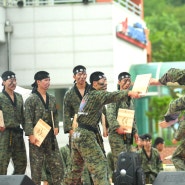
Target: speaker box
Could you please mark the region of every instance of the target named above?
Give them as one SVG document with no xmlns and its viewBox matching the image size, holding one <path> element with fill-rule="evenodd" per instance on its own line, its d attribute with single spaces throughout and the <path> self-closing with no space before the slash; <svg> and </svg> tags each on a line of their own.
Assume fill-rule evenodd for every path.
<svg viewBox="0 0 185 185">
<path fill-rule="evenodd" d="M 159 172 L 159 173 L 156 178 L 154 182 L 153 181 L 153 185 L 185 185 L 185 171 L 176 171 L 174 172 Z"/>
<path fill-rule="evenodd" d="M 0 185 L 35 185 L 33 181 L 27 176 L 25 175 L 0 175 Z"/>
</svg>

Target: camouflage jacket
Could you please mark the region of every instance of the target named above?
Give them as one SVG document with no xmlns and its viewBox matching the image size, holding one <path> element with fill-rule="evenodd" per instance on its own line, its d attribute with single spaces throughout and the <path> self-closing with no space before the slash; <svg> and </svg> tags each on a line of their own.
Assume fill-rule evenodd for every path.
<svg viewBox="0 0 185 185">
<path fill-rule="evenodd" d="M 33 134 L 33 129 L 39 119 L 41 119 L 43 120 L 51 126 L 52 126 L 52 122 L 51 111 L 53 112 L 53 116 L 54 124 L 55 128 L 59 128 L 59 124 L 58 115 L 56 107 L 56 100 L 54 96 L 47 94 L 49 102 L 48 103 L 48 109 L 46 109 L 43 103 L 39 97 L 36 93 L 34 93 L 28 97 L 25 102 L 25 134 L 28 136 Z"/>
<path fill-rule="evenodd" d="M 185 71 L 184 69 L 180 69 L 172 68 L 168 70 L 167 73 L 164 74 L 159 80 L 160 83 L 164 85 L 166 85 L 170 82 L 175 83 L 173 82 L 177 82 L 180 85 L 185 85 Z"/>
<path fill-rule="evenodd" d="M 183 143 L 185 143 L 185 120 L 183 120 L 179 122 L 179 126 L 174 135 L 174 138 L 178 141 L 183 140 Z"/>
<path fill-rule="evenodd" d="M 74 86 L 65 93 L 63 105 L 63 119 L 64 133 L 68 133 L 71 129 L 72 131 L 72 124 L 74 116 L 74 115 L 78 113 L 78 109 L 81 101 L 82 99 L 82 97 L 79 91 L 76 86 L 76 84 L 74 84 Z M 85 95 L 89 88 L 90 87 L 88 83 L 86 83 L 85 91 Z"/>
<path fill-rule="evenodd" d="M 163 170 L 163 167 L 161 159 L 159 153 L 156 149 L 152 147 L 151 150 L 151 155 L 152 156 L 148 157 L 143 147 L 141 150 L 137 151 L 137 152 L 139 155 L 141 161 L 141 165 L 145 173 L 151 173 L 156 175 L 161 171 Z"/>
<path fill-rule="evenodd" d="M 5 127 L 13 128 L 18 127 L 19 127 L 21 124 L 24 129 L 24 120 L 23 103 L 23 99 L 21 95 L 15 92 L 14 93 L 14 98 L 15 96 L 14 104 L 10 99 L 6 94 L 7 93 L 2 92 L 1 94 L 0 92 L 0 106 L 2 110 L 4 119 Z"/>
<path fill-rule="evenodd" d="M 134 110 L 134 105 L 132 100 L 129 96 L 125 101 L 123 101 L 115 103 L 108 104 L 107 109 L 107 117 L 109 128 L 109 132 L 115 132 L 115 131 L 119 126 L 119 122 L 118 124 L 117 117 L 119 108 L 126 109 Z M 134 135 L 137 131 L 137 129 L 135 120 L 134 119 L 132 132 Z"/>
<path fill-rule="evenodd" d="M 174 120 L 180 115 L 181 111 L 185 110 L 185 96 L 183 96 L 179 98 L 175 100 L 174 99 L 171 103 L 170 101 L 169 107 L 165 115 L 165 120 L 168 122 L 172 120 Z"/>
<path fill-rule="evenodd" d="M 80 105 L 78 115 L 77 121 L 80 125 L 80 123 L 88 125 L 93 127 L 96 128 L 101 116 L 104 105 L 114 102 L 123 101 L 127 99 L 128 97 L 128 91 L 120 91 L 110 92 L 92 89 L 91 91 L 90 91 L 84 96 Z"/>
</svg>

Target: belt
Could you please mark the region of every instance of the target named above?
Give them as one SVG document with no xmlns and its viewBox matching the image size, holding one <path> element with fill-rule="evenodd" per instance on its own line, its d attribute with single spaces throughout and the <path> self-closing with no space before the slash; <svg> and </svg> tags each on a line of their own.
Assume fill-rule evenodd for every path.
<svg viewBox="0 0 185 185">
<path fill-rule="evenodd" d="M 78 123 L 78 127 L 81 128 L 83 128 L 90 131 L 93 131 L 95 134 L 98 133 L 98 129 L 92 126 L 86 124 L 80 123 Z"/>
</svg>

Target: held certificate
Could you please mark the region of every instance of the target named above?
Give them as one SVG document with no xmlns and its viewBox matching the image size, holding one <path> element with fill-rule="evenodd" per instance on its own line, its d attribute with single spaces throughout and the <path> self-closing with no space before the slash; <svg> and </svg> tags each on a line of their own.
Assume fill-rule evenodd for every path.
<svg viewBox="0 0 185 185">
<path fill-rule="evenodd" d="M 150 80 L 152 76 L 152 74 L 140 74 L 142 75 L 137 75 L 133 86 L 132 91 L 141 92 L 141 94 L 145 95 L 147 93 L 149 84 L 150 82 Z"/>
<path fill-rule="evenodd" d="M 118 113 L 117 120 L 119 123 L 119 125 L 125 129 L 127 130 L 124 132 L 128 133 L 131 133 L 132 131 L 133 124 L 135 111 L 134 110 L 124 109 L 119 108 Z"/>
<path fill-rule="evenodd" d="M 39 119 L 39 120 L 35 126 L 33 131 L 34 133 L 34 135 L 38 141 L 36 144 L 38 146 L 40 146 L 46 137 L 49 132 L 51 128 L 46 122 L 41 119 Z"/>
<path fill-rule="evenodd" d="M 0 111 L 0 127 L 5 127 L 4 122 L 3 113 L 1 109 Z"/>
</svg>

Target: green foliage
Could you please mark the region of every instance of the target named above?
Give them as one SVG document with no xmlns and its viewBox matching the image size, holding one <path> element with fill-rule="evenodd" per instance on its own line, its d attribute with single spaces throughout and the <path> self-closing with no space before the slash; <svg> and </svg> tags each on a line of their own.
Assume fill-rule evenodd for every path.
<svg viewBox="0 0 185 185">
<path fill-rule="evenodd" d="M 145 20 L 150 31 L 150 40 L 152 44 L 152 55 L 153 61 L 157 62 L 174 61 L 184 61 L 185 59 L 185 41 L 184 32 L 185 24 L 185 20 L 182 15 L 184 14 L 185 10 L 185 2 L 181 0 L 172 1 L 170 0 L 152 0 L 148 1 L 144 1 L 144 10 Z"/>
<path fill-rule="evenodd" d="M 149 110 L 146 114 L 150 119 L 154 119 L 155 121 L 155 123 L 157 123 L 161 120 L 164 120 L 164 116 L 167 111 L 167 109 L 171 100 L 172 100 L 171 96 L 165 96 L 159 97 L 155 96 L 157 97 L 151 97 L 149 103 Z"/>
</svg>

